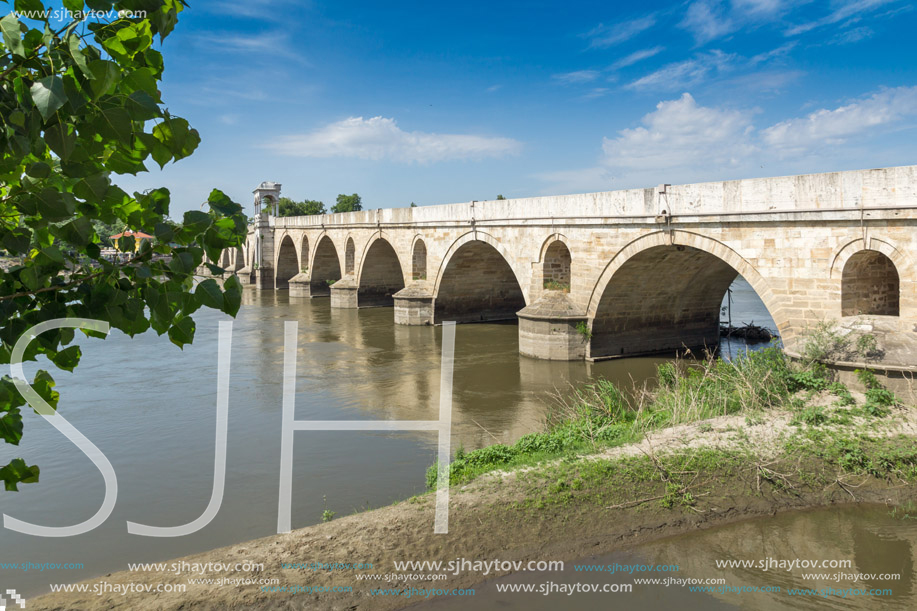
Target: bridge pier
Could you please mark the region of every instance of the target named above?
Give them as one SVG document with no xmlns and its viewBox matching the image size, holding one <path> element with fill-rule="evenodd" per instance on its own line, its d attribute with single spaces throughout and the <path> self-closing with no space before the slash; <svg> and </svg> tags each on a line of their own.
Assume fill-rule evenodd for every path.
<svg viewBox="0 0 917 611">
<path fill-rule="evenodd" d="M 253 277 L 253 272 L 252 268 L 246 266 L 236 272 L 236 274 L 241 285 L 246 286 L 252 285 Z"/>
<path fill-rule="evenodd" d="M 311 297 L 311 281 L 310 276 L 306 273 L 300 273 L 289 280 L 289 297 L 303 297 L 307 298 Z"/>
<path fill-rule="evenodd" d="M 254 271 L 255 285 L 258 290 L 272 290 L 275 288 L 274 283 L 274 276 L 273 269 L 263 267 Z"/>
<path fill-rule="evenodd" d="M 330 294 L 331 298 L 330 305 L 332 308 L 345 309 L 355 309 L 359 307 L 358 300 L 358 287 L 352 275 L 346 275 L 330 286 Z"/>
<path fill-rule="evenodd" d="M 581 360 L 585 358 L 588 339 L 587 314 L 574 304 L 563 291 L 548 290 L 542 297 L 518 312 L 519 352 L 526 356 L 549 360 Z"/>
<path fill-rule="evenodd" d="M 393 295 L 395 324 L 411 326 L 428 325 L 433 324 L 433 296 L 430 287 L 424 282 L 416 282 Z"/>
</svg>

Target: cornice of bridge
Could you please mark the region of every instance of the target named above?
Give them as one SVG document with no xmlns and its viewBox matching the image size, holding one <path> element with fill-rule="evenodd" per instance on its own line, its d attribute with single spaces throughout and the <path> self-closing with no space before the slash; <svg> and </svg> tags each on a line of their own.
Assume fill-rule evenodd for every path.
<svg viewBox="0 0 917 611">
<path fill-rule="evenodd" d="M 598 227 L 612 225 L 636 226 L 655 225 L 708 225 L 766 223 L 829 223 L 891 221 L 910 223 L 917 221 L 917 205 L 836 209 L 810 209 L 696 213 L 665 215 L 624 215 L 608 216 L 600 215 L 540 216 L 479 219 L 436 219 L 409 221 L 365 222 L 327 222 L 329 217 L 286 217 L 276 219 L 275 229 L 351 230 L 356 229 L 394 229 L 492 227 L 541 227 L 564 226 Z"/>
</svg>

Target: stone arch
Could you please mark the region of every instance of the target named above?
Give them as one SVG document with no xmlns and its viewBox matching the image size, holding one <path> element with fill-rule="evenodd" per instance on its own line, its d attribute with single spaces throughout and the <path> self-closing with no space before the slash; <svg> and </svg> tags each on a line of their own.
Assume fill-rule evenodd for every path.
<svg viewBox="0 0 917 611">
<path fill-rule="evenodd" d="M 348 235 L 345 245 L 345 256 L 344 275 L 353 275 L 355 271 L 355 244 L 352 237 Z"/>
<path fill-rule="evenodd" d="M 371 239 L 361 257 L 361 267 L 358 279 L 357 307 L 369 307 L 390 306 L 394 304 L 393 295 L 405 287 L 404 274 L 401 263 L 394 248 L 380 233 Z"/>
<path fill-rule="evenodd" d="M 275 289 L 284 289 L 289 288 L 289 280 L 299 272 L 299 259 L 293 238 L 289 234 L 285 234 L 280 241 L 275 269 Z"/>
<path fill-rule="evenodd" d="M 416 236 L 412 245 L 412 280 L 427 280 L 427 249 L 424 241 L 420 236 Z"/>
<path fill-rule="evenodd" d="M 878 316 L 900 316 L 900 277 L 894 262 L 885 254 L 876 250 L 860 250 L 846 259 L 842 272 L 841 287 L 841 316 L 871 315 Z"/>
<path fill-rule="evenodd" d="M 907 277 L 913 268 L 911 260 L 906 253 L 887 240 L 873 237 L 867 241 L 862 238 L 857 238 L 846 243 L 836 251 L 832 259 L 829 277 L 837 280 L 841 279 L 842 274 L 848 260 L 857 253 L 864 250 L 876 251 L 882 253 L 892 261 L 899 273 Z"/>
<path fill-rule="evenodd" d="M 301 237 L 299 252 L 299 271 L 302 272 L 309 270 L 310 259 L 309 242 L 308 237 L 304 232 Z"/>
<path fill-rule="evenodd" d="M 450 248 L 440 267 L 434 289 L 434 323 L 449 319 L 457 322 L 473 322 L 515 319 L 518 311 L 525 307 L 527 300 L 518 275 L 510 263 L 510 256 L 493 237 L 482 232 L 472 232 L 456 240 Z"/>
<path fill-rule="evenodd" d="M 718 344 L 720 304 L 727 289 L 738 275 L 742 275 L 759 295 L 782 335 L 789 331 L 789 325 L 768 284 L 752 265 L 722 242 L 688 231 L 673 231 L 671 241 L 667 232 L 659 231 L 637 238 L 616 254 L 605 268 L 592 293 L 587 311 L 591 325 L 590 358 L 644 354 L 705 346 L 714 347 Z"/>
<path fill-rule="evenodd" d="M 314 297 L 319 296 L 330 296 L 330 282 L 335 282 L 342 277 L 339 257 L 335 246 L 329 235 L 323 233 L 317 241 L 312 254 L 310 269 L 310 295 Z"/>
<path fill-rule="evenodd" d="M 233 258 L 233 271 L 239 271 L 245 267 L 245 258 L 243 247 L 239 247 L 235 248 L 233 250 L 234 257 Z"/>
<path fill-rule="evenodd" d="M 542 267 L 542 287 L 549 290 L 570 290 L 572 276 L 571 272 L 572 266 L 572 256 L 565 239 L 559 234 L 555 234 L 547 239 L 543 245 L 540 258 Z"/>
<path fill-rule="evenodd" d="M 225 270 L 229 270 L 231 265 L 231 256 L 230 249 L 227 248 L 222 251 L 220 259 L 219 266 Z"/>
</svg>

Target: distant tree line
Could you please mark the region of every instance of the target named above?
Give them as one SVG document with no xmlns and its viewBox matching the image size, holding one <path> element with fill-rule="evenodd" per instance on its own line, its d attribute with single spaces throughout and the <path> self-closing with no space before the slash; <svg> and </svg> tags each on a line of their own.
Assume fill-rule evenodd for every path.
<svg viewBox="0 0 917 611">
<path fill-rule="evenodd" d="M 298 202 L 286 197 L 281 197 L 278 203 L 278 213 L 280 217 L 315 215 L 326 214 L 327 212 L 323 202 L 316 200 L 306 200 Z M 350 195 L 340 194 L 337 196 L 335 205 L 331 207 L 330 213 L 362 211 L 362 202 L 361 197 L 355 193 Z"/>
</svg>

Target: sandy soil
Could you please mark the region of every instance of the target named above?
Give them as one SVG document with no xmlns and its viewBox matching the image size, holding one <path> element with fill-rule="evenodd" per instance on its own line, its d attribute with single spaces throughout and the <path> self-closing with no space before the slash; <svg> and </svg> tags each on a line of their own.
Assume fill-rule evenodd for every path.
<svg viewBox="0 0 917 611">
<path fill-rule="evenodd" d="M 468 559 L 485 560 L 573 560 L 632 546 L 678 533 L 798 508 L 849 502 L 903 502 L 917 500 L 917 488 L 865 477 L 858 479 L 856 488 L 833 485 L 796 483 L 791 493 L 764 485 L 751 474 L 723 477 L 690 507 L 663 508 L 658 502 L 632 503 L 659 493 L 659 484 L 632 487 L 615 496 L 620 503 L 601 504 L 582 502 L 539 508 L 513 503 L 531 495 L 532 480 L 525 472 L 493 473 L 452 492 L 449 534 L 433 535 L 433 497 L 427 494 L 396 505 L 338 519 L 331 522 L 183 558 L 186 563 L 264 563 L 263 573 L 211 571 L 192 577 L 242 579 L 277 579 L 279 587 L 352 587 L 352 592 L 264 592 L 259 584 L 187 584 L 188 576 L 168 572 L 121 572 L 82 582 L 90 588 L 102 583 L 122 587 L 126 584 L 186 584 L 186 593 L 56 593 L 29 600 L 27 609 L 272 609 L 383 610 L 401 608 L 417 602 L 417 598 L 371 595 L 374 588 L 466 588 L 493 576 L 467 571 L 443 580 L 366 581 L 357 576 L 392 574 L 395 561 Z M 762 420 L 731 416 L 654 432 L 640 443 L 611 449 L 582 460 L 607 461 L 642 454 L 658 455 L 700 447 L 745 447 L 765 460 L 777 453 L 781 441 L 798 429 L 789 424 L 790 414 L 775 413 Z M 898 409 L 890 418 L 869 421 L 874 435 L 903 434 L 917 437 L 917 409 Z M 372 563 L 372 570 L 312 570 L 308 568 L 282 568 L 282 563 Z"/>
</svg>

